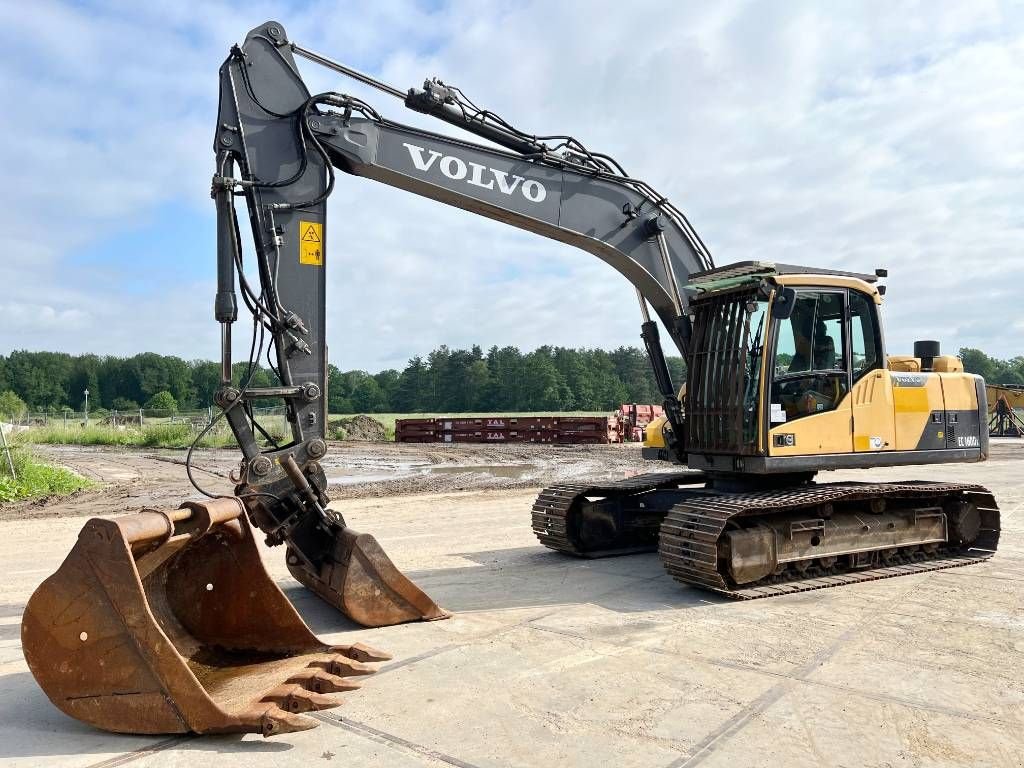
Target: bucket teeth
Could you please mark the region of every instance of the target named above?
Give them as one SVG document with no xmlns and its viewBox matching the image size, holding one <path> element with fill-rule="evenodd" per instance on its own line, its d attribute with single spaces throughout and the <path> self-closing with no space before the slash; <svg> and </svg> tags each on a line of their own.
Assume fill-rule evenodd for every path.
<svg viewBox="0 0 1024 768">
<path fill-rule="evenodd" d="M 392 660 L 392 655 L 362 643 L 358 643 L 350 645 L 340 645 L 331 647 L 330 652 L 342 655 L 360 662 L 378 662 Z"/>
<path fill-rule="evenodd" d="M 317 638 L 266 571 L 240 500 L 228 497 L 188 503 L 184 509 L 167 513 L 149 510 L 121 518 L 95 518 L 86 523 L 74 547 L 58 570 L 39 586 L 28 603 L 22 621 L 22 642 L 27 665 L 52 702 L 65 713 L 86 723 L 117 733 L 260 733 L 271 736 L 315 728 L 322 720 L 301 714 L 340 705 L 336 694 L 361 687 L 345 675 L 366 675 L 376 670 L 366 662 L 389 659 L 389 655 L 360 644 L 334 647 Z"/>
<path fill-rule="evenodd" d="M 286 682 L 299 685 L 308 690 L 318 693 L 334 693 L 360 689 L 361 683 L 334 675 L 324 671 L 316 670 L 307 670 L 291 676 Z"/>
<path fill-rule="evenodd" d="M 262 701 L 276 704 L 280 709 L 293 713 L 298 713 L 333 708 L 341 705 L 341 701 L 317 692 L 308 690 L 300 684 L 293 683 L 283 685 L 276 688 L 263 697 Z"/>
<path fill-rule="evenodd" d="M 260 729 L 264 737 L 313 729 L 319 725 L 318 721 L 308 717 L 285 711 L 276 706 L 271 706 L 260 716 Z"/>
<path fill-rule="evenodd" d="M 312 668 L 319 668 L 324 670 L 333 675 L 341 676 L 356 675 L 366 675 L 371 674 L 376 671 L 375 668 L 363 663 L 339 654 L 336 654 L 326 658 L 311 662 L 309 666 Z"/>
</svg>

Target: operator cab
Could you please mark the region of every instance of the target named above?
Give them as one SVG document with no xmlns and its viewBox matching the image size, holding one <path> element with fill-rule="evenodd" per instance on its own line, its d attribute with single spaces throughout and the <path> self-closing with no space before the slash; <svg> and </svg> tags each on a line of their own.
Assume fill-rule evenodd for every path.
<svg viewBox="0 0 1024 768">
<path fill-rule="evenodd" d="M 701 467 L 700 454 L 707 456 L 707 469 L 730 471 L 756 471 L 757 462 L 740 457 L 773 456 L 781 452 L 821 454 L 854 452 L 850 393 L 870 372 L 886 368 L 877 307 L 881 300 L 877 276 L 747 261 L 692 275 L 687 285 L 694 328 L 691 365 L 688 371 L 686 409 L 686 442 L 692 467 Z M 794 429 L 779 434 L 779 428 L 816 416 L 814 444 L 795 445 Z"/>
</svg>

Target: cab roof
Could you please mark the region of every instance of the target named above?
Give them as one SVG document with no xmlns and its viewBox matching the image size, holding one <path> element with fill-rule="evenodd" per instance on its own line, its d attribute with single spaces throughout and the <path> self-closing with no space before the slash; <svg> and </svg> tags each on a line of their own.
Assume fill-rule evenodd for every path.
<svg viewBox="0 0 1024 768">
<path fill-rule="evenodd" d="M 809 267 L 761 261 L 742 261 L 691 274 L 687 281 L 687 288 L 700 291 L 712 291 L 734 287 L 745 283 L 758 281 L 765 277 L 796 275 L 842 277 L 860 280 L 869 284 L 877 283 L 879 275 Z"/>
</svg>

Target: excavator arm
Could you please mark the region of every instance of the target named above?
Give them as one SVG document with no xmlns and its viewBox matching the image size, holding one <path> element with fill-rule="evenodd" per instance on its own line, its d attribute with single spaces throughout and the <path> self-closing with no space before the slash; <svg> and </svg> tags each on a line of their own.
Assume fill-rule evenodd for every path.
<svg viewBox="0 0 1024 768">
<path fill-rule="evenodd" d="M 220 68 L 220 103 L 214 144 L 216 164 L 212 193 L 218 210 L 218 289 L 215 312 L 222 329 L 222 385 L 216 396 L 245 456 L 236 477 L 238 495 L 270 544 L 288 543 L 288 564 L 294 576 L 357 620 L 371 625 L 444 615 L 412 582 L 388 578 L 398 572 L 370 537 L 353 535 L 341 515 L 328 509 L 327 484 L 320 463 L 327 451 L 327 350 L 325 328 L 325 273 L 331 252 L 346 247 L 344 239 L 328 240 L 325 205 L 340 172 L 365 177 L 584 249 L 611 265 L 636 287 L 644 319 L 642 332 L 676 434 L 680 434 L 681 413 L 648 306 L 654 310 L 682 355 L 687 354 L 689 326 L 686 297 L 679 288 L 691 273 L 712 267 L 710 255 L 682 213 L 644 182 L 628 176 L 612 158 L 591 152 L 573 137 L 537 137 L 522 133 L 496 115 L 476 108 L 459 90 L 435 80 L 405 93 L 292 43 L 279 23 L 268 22 L 251 31 Z M 499 146 L 489 146 L 393 122 L 360 98 L 335 92 L 310 94 L 295 64 L 299 55 L 402 100 L 407 107 L 447 122 Z M 279 387 L 232 385 L 231 329 L 238 316 L 238 292 L 261 334 L 267 334 Z M 261 445 L 251 405 L 263 398 L 283 398 L 293 434 L 288 445 Z M 243 196 L 249 214 L 257 275 L 245 263 L 234 199 Z M 356 539 L 371 550 L 352 557 Z M 354 607 L 370 601 L 378 607 L 369 612 Z"/>
</svg>

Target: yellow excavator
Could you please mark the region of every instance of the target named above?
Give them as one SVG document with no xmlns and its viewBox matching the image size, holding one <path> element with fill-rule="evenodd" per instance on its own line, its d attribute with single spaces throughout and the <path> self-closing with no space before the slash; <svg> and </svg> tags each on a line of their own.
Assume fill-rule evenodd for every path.
<svg viewBox="0 0 1024 768">
<path fill-rule="evenodd" d="M 1006 384 L 988 384 L 986 388 L 989 413 L 989 435 L 996 437 L 1024 437 L 1024 418 L 1020 416 L 1020 411 L 1024 410 L 1024 385 Z"/>
<path fill-rule="evenodd" d="M 717 267 L 684 213 L 647 183 L 569 135 L 529 135 L 436 78 L 405 92 L 290 41 L 281 23 L 268 22 L 252 30 L 220 68 L 220 103 L 214 135 L 218 287 L 214 310 L 221 329 L 222 382 L 215 400 L 242 449 L 233 495 L 186 503 L 179 511 L 146 510 L 128 518 L 89 521 L 65 562 L 31 597 L 22 622 L 22 642 L 29 667 L 51 700 L 67 714 L 109 730 L 139 733 L 257 731 L 268 735 L 317 725 L 299 713 L 337 704 L 325 694 L 347 690 L 387 654 L 362 646 L 331 647 L 316 639 L 262 568 L 252 527 L 271 545 L 284 545 L 291 575 L 346 615 L 367 627 L 446 618 L 448 614 L 397 569 L 371 535 L 355 533 L 329 504 L 325 472 L 327 380 L 325 269 L 332 254 L 349 247 L 343 236 L 328 240 L 325 206 L 339 171 L 376 181 L 578 247 L 604 260 L 635 286 L 643 319 L 641 332 L 664 403 L 665 417 L 647 427 L 645 453 L 668 470 L 609 484 L 558 485 L 542 492 L 533 508 L 533 528 L 543 545 L 575 556 L 596 557 L 657 549 L 674 579 L 733 597 L 760 597 L 967 564 L 992 555 L 998 543 L 999 513 L 992 495 L 979 485 L 956 483 L 816 483 L 821 470 L 984 460 L 988 452 L 984 384 L 931 342 L 918 342 L 914 357 L 886 357 L 879 314 L 884 270 L 868 275 L 756 261 Z M 481 143 L 393 122 L 361 98 L 334 91 L 311 95 L 298 71 L 296 56 L 314 62 L 485 141 Z M 249 371 L 265 353 L 280 382 L 268 388 L 232 382 L 232 334 L 239 294 L 254 322 Z M 292 439 L 282 445 L 261 427 L 251 406 L 268 397 L 285 401 Z M 660 341 L 658 320 L 688 365 L 682 391 L 672 382 Z M 244 200 L 253 245 L 245 257 L 235 199 Z M 415 237 L 415 222 L 395 222 Z M 347 226 L 374 212 L 357 211 Z"/>
</svg>

